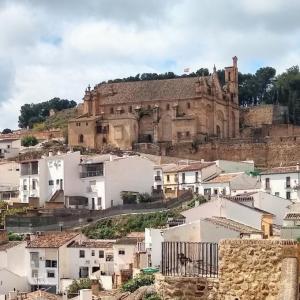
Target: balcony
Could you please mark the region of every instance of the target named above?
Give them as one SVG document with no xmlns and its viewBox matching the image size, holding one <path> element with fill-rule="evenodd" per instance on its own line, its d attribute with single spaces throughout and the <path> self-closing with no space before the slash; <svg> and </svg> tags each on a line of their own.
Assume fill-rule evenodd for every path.
<svg viewBox="0 0 300 300">
<path fill-rule="evenodd" d="M 159 176 L 155 176 L 154 180 L 155 178 L 155 181 L 161 181 L 162 179 L 160 175 Z"/>
<path fill-rule="evenodd" d="M 85 178 L 92 177 L 103 176 L 103 171 L 101 170 L 94 170 L 96 171 L 91 171 L 81 172 L 80 174 L 80 178 Z"/>
</svg>

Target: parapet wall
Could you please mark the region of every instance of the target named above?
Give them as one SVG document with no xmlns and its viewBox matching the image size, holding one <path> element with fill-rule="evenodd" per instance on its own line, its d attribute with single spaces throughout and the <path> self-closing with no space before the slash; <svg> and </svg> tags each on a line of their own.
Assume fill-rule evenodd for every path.
<svg viewBox="0 0 300 300">
<path fill-rule="evenodd" d="M 213 300 L 217 299 L 218 281 L 217 279 L 212 278 L 184 277 L 176 277 L 162 276 L 161 274 L 157 274 L 155 279 L 155 283 L 156 289 L 161 298 L 165 300 L 179 300 L 184 299 L 195 300 Z"/>
<path fill-rule="evenodd" d="M 289 300 L 296 299 L 297 295 L 298 279 L 297 265 L 294 263 L 298 261 L 298 246 L 295 241 L 285 240 L 233 240 L 221 240 L 219 251 L 219 282 L 218 299 L 239 300 L 261 300 L 266 299 L 273 300 L 285 299 Z M 281 296 L 284 289 L 290 293 L 289 297 L 286 295 L 283 299 Z"/>
</svg>

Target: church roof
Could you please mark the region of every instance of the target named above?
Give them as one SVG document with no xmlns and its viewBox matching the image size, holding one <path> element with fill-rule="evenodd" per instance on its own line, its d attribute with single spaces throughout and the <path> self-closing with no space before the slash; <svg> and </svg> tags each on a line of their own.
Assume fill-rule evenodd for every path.
<svg viewBox="0 0 300 300">
<path fill-rule="evenodd" d="M 211 75 L 206 77 L 187 77 L 162 80 L 150 80 L 130 82 L 100 84 L 96 86 L 94 92 L 97 91 L 101 96 L 101 104 L 112 104 L 136 102 L 140 102 L 162 100 L 175 100 L 199 97 L 200 95 L 196 88 L 199 84 L 200 81 L 204 80 L 207 86 L 211 86 L 212 82 Z"/>
</svg>

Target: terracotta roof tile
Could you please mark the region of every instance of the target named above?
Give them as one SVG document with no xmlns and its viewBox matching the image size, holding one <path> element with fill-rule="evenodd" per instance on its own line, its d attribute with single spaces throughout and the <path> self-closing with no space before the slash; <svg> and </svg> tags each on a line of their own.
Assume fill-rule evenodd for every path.
<svg viewBox="0 0 300 300">
<path fill-rule="evenodd" d="M 204 182 L 205 183 L 224 183 L 229 182 L 236 177 L 242 173 L 227 173 L 225 174 L 221 174 L 211 179 Z"/>
<path fill-rule="evenodd" d="M 262 172 L 261 171 L 261 175 L 274 174 L 278 174 L 293 173 L 300 172 L 298 169 L 297 171 L 297 166 L 288 166 L 286 167 L 277 167 L 266 170 Z"/>
<path fill-rule="evenodd" d="M 5 251 L 9 249 L 14 247 L 23 243 L 22 241 L 10 241 L 8 242 L 0 243 L 0 251 Z"/>
<path fill-rule="evenodd" d="M 251 233 L 262 233 L 262 231 L 252 227 L 236 221 L 223 217 L 213 217 L 209 218 L 204 219 L 216 225 L 222 226 L 238 232 L 250 234 Z"/>
<path fill-rule="evenodd" d="M 33 240 L 28 242 L 27 247 L 28 248 L 58 248 L 70 241 L 78 235 L 80 234 L 76 232 L 53 232 L 51 233 L 42 233 L 42 235 L 38 236 L 36 236 Z"/>
<path fill-rule="evenodd" d="M 67 247 L 72 248 L 112 248 L 115 243 L 115 241 L 113 240 L 88 240 L 90 241 L 85 241 L 81 242 L 81 243 L 76 241 Z"/>
<path fill-rule="evenodd" d="M 99 84 L 95 89 L 100 95 L 102 104 L 120 104 L 136 102 L 140 102 L 160 100 L 166 100 L 171 101 L 171 100 L 192 98 L 201 96 L 196 91 L 196 87 L 199 83 L 199 78 L 194 78 L 190 77 L 188 78 L 179 78 L 163 80 L 155 80 L 117 83 Z M 210 77 L 205 77 L 207 84 L 210 85 Z"/>
</svg>

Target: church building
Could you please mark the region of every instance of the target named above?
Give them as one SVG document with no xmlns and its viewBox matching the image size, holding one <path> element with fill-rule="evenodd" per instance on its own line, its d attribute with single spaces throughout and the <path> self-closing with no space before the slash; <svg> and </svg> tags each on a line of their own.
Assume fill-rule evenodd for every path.
<svg viewBox="0 0 300 300">
<path fill-rule="evenodd" d="M 184 77 L 162 80 L 150 80 L 130 82 L 110 83 L 103 83 L 96 85 L 93 89 L 87 88 L 83 100 L 83 113 L 76 118 L 69 121 L 69 145 L 74 146 L 78 145 L 95 149 L 99 149 L 108 144 L 112 145 L 121 149 L 131 149 L 135 143 L 151 143 L 159 146 L 187 142 L 192 142 L 196 140 L 206 140 L 210 137 L 221 138 L 234 138 L 239 136 L 239 114 L 237 57 L 233 57 L 233 65 L 225 68 L 225 85 L 221 86 L 215 67 L 212 74 L 208 76 L 192 77 Z"/>
</svg>

